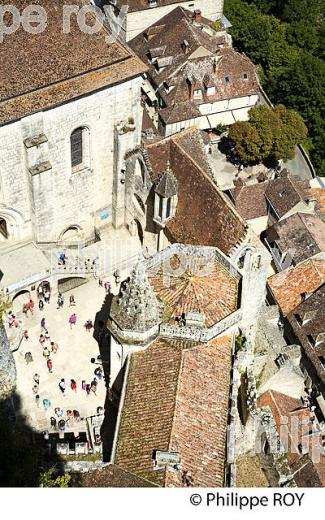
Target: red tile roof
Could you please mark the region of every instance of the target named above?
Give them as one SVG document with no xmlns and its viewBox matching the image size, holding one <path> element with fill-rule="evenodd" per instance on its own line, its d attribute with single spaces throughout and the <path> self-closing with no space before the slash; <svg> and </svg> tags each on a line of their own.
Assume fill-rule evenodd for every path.
<svg viewBox="0 0 325 520">
<path fill-rule="evenodd" d="M 283 314 L 285 316 L 295 308 L 302 300 L 302 295 L 312 293 L 322 285 L 325 281 L 325 259 L 318 259 L 320 255 L 314 257 L 302 262 L 296 266 L 291 267 L 279 273 L 272 275 L 268 280 L 268 285 L 271 290 L 273 295 Z"/>
<path fill-rule="evenodd" d="M 131 355 L 125 396 L 117 438 L 115 462 L 122 467 L 161 486 L 174 487 L 184 486 L 183 479 L 183 472 L 190 471 L 194 486 L 203 487 L 223 486 L 224 478 L 231 357 L 231 337 L 220 337 L 205 345 L 185 342 L 178 342 L 159 339 L 145 350 Z M 175 472 L 154 470 L 153 450 L 174 451 L 179 452 L 182 460 L 182 470 Z"/>
<path fill-rule="evenodd" d="M 224 253 L 228 255 L 233 247 L 243 240 L 247 231 L 247 226 L 228 199 L 216 186 L 212 181 L 209 167 L 200 132 L 194 127 L 156 143 L 146 146 L 147 151 L 152 170 L 153 177 L 157 178 L 165 170 L 168 161 L 173 172 L 178 182 L 178 202 L 176 214 L 167 224 L 167 232 L 171 241 L 187 244 L 212 246 L 217 247 Z"/>
</svg>

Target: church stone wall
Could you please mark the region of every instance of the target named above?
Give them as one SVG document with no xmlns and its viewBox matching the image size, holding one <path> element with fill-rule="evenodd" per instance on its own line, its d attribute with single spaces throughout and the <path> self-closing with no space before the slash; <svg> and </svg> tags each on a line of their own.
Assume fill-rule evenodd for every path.
<svg viewBox="0 0 325 520">
<path fill-rule="evenodd" d="M 5 213 L 11 211 L 17 212 L 21 219 L 19 223 L 19 239 L 35 239 L 40 242 L 57 241 L 64 230 L 73 225 L 80 226 L 85 235 L 98 227 L 112 222 L 112 201 L 114 158 L 114 129 L 119 122 L 133 118 L 136 129 L 125 136 L 131 143 L 124 142 L 124 149 L 131 148 L 140 143 L 141 131 L 142 109 L 140 103 L 140 88 L 142 79 L 139 77 L 134 79 L 64 104 L 56 108 L 33 115 L 0 128 L 0 170 L 1 174 L 0 197 L 0 216 L 6 217 Z M 89 141 L 89 156 L 86 168 L 75 172 L 71 172 L 70 137 L 72 131 L 80 126 L 86 128 Z M 35 137 L 43 133 L 48 141 L 28 149 L 23 142 L 27 139 Z M 40 164 L 45 165 L 39 173 L 28 170 Z"/>
</svg>

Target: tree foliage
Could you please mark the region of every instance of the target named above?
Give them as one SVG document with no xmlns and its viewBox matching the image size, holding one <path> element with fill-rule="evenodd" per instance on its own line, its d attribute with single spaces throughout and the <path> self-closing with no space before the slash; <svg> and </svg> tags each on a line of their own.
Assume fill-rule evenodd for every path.
<svg viewBox="0 0 325 520">
<path fill-rule="evenodd" d="M 71 478 L 70 474 L 61 475 L 57 475 L 56 467 L 51 467 L 49 470 L 43 473 L 39 477 L 39 487 L 47 487 L 54 488 L 52 487 L 61 488 L 68 488 Z"/>
<path fill-rule="evenodd" d="M 233 25 L 231 32 L 235 46 L 246 53 L 253 61 L 257 65 L 262 84 L 273 103 L 281 103 L 299 112 L 305 120 L 309 133 L 309 151 L 318 175 L 325 175 L 325 157 L 324 150 L 322 145 L 325 131 L 324 94 L 324 64 L 325 18 L 322 8 L 324 0 L 225 0 L 225 13 Z"/>
<path fill-rule="evenodd" d="M 307 136 L 307 129 L 301 116 L 296 112 L 287 108 L 283 105 L 278 105 L 272 108 L 266 105 L 259 105 L 251 109 L 249 113 L 249 121 L 239 121 L 230 127 L 229 134 L 230 139 L 235 143 L 235 151 L 242 160 L 255 161 L 265 160 L 270 157 L 286 160 L 294 158 L 296 144 L 306 141 Z"/>
</svg>

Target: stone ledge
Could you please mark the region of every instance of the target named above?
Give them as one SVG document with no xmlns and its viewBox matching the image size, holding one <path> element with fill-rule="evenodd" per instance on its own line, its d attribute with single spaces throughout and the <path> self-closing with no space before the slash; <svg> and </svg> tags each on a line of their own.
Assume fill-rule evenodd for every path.
<svg viewBox="0 0 325 520">
<path fill-rule="evenodd" d="M 44 143 L 48 142 L 48 139 L 45 134 L 42 133 L 37 136 L 25 139 L 24 142 L 24 144 L 27 149 L 37 146 L 39 146 Z"/>
<path fill-rule="evenodd" d="M 37 175 L 46 171 L 48 171 L 52 169 L 52 166 L 50 162 L 48 161 L 47 161 L 40 163 L 30 168 L 29 167 L 29 172 L 30 172 L 32 176 Z"/>
</svg>

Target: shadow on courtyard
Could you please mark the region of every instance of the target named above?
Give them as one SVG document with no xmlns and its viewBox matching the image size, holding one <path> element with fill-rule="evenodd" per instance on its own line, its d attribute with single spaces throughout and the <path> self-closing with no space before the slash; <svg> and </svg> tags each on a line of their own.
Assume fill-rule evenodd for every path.
<svg viewBox="0 0 325 520">
<path fill-rule="evenodd" d="M 18 394 L 14 392 L 11 397 L 0 402 L 0 487 L 39 487 L 41 482 L 40 480 L 43 474 L 53 467 L 56 467 L 53 477 L 59 476 L 61 473 L 59 468 L 62 460 L 56 453 L 56 449 L 52 449 L 51 441 L 45 439 L 43 434 L 32 429 L 20 415 L 21 405 L 21 400 Z"/>
<path fill-rule="evenodd" d="M 101 435 L 103 446 L 103 462 L 109 462 L 111 457 L 117 420 L 118 414 L 119 401 L 124 378 L 124 366 L 120 371 L 111 388 L 109 385 L 111 372 L 111 335 L 107 327 L 107 323 L 114 295 L 112 294 L 107 294 L 100 310 L 96 315 L 94 326 L 94 337 L 98 344 L 100 357 L 99 362 L 102 366 L 105 378 L 106 390 L 106 395 L 104 407 L 104 421 L 101 428 Z"/>
</svg>

